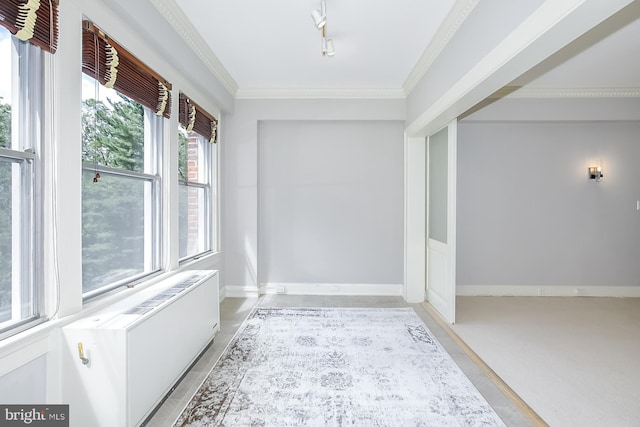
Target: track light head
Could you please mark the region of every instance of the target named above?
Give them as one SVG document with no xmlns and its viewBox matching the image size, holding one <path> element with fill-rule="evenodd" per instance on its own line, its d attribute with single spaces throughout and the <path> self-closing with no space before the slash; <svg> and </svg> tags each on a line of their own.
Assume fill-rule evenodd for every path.
<svg viewBox="0 0 640 427">
<path fill-rule="evenodd" d="M 335 47 L 332 39 L 327 39 L 326 42 L 326 55 L 330 57 L 334 56 L 336 52 L 335 51 Z"/>
<path fill-rule="evenodd" d="M 332 39 L 328 39 L 325 37 L 321 38 L 322 43 L 321 48 L 322 54 L 323 56 L 327 56 L 331 57 L 335 55 L 335 47 Z"/>
<path fill-rule="evenodd" d="M 311 14 L 315 26 L 319 29 L 323 27 L 326 23 L 326 15 L 322 15 L 320 11 L 316 10 L 313 10 Z"/>
<path fill-rule="evenodd" d="M 326 23 L 326 2 L 323 0 L 321 4 L 321 10 L 313 10 L 311 14 L 314 24 L 318 29 L 321 29 Z"/>
</svg>

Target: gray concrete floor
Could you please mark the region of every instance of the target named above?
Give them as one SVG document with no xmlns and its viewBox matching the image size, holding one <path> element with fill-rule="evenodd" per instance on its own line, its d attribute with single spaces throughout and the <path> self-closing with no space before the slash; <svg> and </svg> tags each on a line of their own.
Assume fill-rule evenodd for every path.
<svg viewBox="0 0 640 427">
<path fill-rule="evenodd" d="M 418 304 L 408 304 L 400 297 L 342 296 L 266 295 L 258 299 L 234 298 L 225 298 L 221 304 L 221 328 L 214 341 L 156 412 L 146 425 L 150 427 L 158 427 L 171 426 L 197 390 L 253 307 L 257 305 L 267 307 L 366 307 L 377 308 L 412 307 L 462 370 L 503 420 L 507 426 L 530 426 L 531 424 L 519 410 L 467 356 L 429 314 Z"/>
</svg>

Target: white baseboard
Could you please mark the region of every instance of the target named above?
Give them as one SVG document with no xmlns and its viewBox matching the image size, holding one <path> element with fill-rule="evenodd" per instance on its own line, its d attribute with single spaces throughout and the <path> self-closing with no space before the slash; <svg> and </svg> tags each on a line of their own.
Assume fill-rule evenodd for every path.
<svg viewBox="0 0 640 427">
<path fill-rule="evenodd" d="M 332 295 L 355 296 L 403 296 L 403 284 L 352 284 L 298 283 L 267 283 L 260 286 L 260 294 L 277 294 L 300 295 Z"/>
<path fill-rule="evenodd" d="M 456 288 L 456 295 L 461 296 L 559 296 L 567 297 L 572 296 L 608 297 L 640 297 L 640 286 L 527 286 L 507 285 L 503 286 L 497 285 L 458 285 Z"/>
<path fill-rule="evenodd" d="M 226 287 L 223 287 L 219 289 L 219 303 L 220 303 L 225 299 L 227 295 L 226 294 Z"/>
<path fill-rule="evenodd" d="M 257 287 L 249 286 L 225 286 L 223 291 L 225 296 L 231 298 L 257 298 L 259 295 L 259 291 Z"/>
</svg>

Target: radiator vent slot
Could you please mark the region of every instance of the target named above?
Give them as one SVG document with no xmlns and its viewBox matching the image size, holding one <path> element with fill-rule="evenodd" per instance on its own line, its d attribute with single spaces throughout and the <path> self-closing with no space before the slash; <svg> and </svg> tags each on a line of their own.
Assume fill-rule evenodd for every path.
<svg viewBox="0 0 640 427">
<path fill-rule="evenodd" d="M 198 275 L 193 277 L 182 280 L 181 282 L 143 301 L 136 306 L 125 312 L 124 314 L 131 314 L 144 315 L 157 307 L 175 297 L 192 286 L 198 283 L 201 279 L 200 275 Z"/>
<path fill-rule="evenodd" d="M 135 315 L 144 315 L 150 312 L 164 303 L 168 304 L 170 300 L 201 281 L 207 276 L 202 274 L 194 274 L 193 276 L 183 279 L 178 283 L 139 303 L 122 314 Z"/>
</svg>

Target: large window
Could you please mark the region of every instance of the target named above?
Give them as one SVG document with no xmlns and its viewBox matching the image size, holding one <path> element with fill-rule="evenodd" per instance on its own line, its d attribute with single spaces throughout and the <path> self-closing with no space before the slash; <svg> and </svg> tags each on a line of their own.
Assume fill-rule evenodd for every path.
<svg viewBox="0 0 640 427">
<path fill-rule="evenodd" d="M 183 260 L 195 258 L 205 253 L 217 249 L 214 201 L 216 197 L 215 175 L 217 162 L 216 149 L 217 120 L 187 97 L 181 93 L 179 103 L 179 130 L 178 134 L 179 150 L 178 175 L 179 185 L 178 204 L 179 218 L 179 259 Z"/>
<path fill-rule="evenodd" d="M 161 269 L 161 164 L 163 117 L 168 117 L 167 107 L 170 103 L 168 83 L 160 79 L 115 42 L 109 39 L 89 22 L 85 20 L 83 31 L 83 94 L 82 130 L 83 148 L 83 178 L 82 182 L 83 294 L 86 299 L 134 281 Z"/>
<path fill-rule="evenodd" d="M 41 317 L 42 291 L 42 279 L 36 276 L 36 265 L 40 260 L 41 247 L 35 245 L 35 237 L 41 228 L 39 219 L 40 199 L 36 199 L 40 170 L 40 146 L 42 110 L 42 50 L 13 36 L 8 30 L 0 25 L 0 336 L 16 332 Z"/>
<path fill-rule="evenodd" d="M 159 269 L 159 210 L 160 181 L 157 175 L 160 145 L 162 138 L 161 126 L 156 125 L 160 119 L 138 103 L 112 90 L 108 90 L 93 79 L 85 75 L 83 85 L 83 167 L 82 188 L 83 292 L 87 294 L 102 290 L 110 285 L 118 285 Z M 93 86 L 99 85 L 97 98 Z"/>
<path fill-rule="evenodd" d="M 179 192 L 178 197 L 179 219 L 179 256 L 181 260 L 193 257 L 212 250 L 212 244 L 214 240 L 212 218 L 212 193 L 211 176 L 212 170 L 211 166 L 216 161 L 211 157 L 216 148 L 203 137 L 193 131 L 189 132 L 180 124 L 179 135 Z"/>
</svg>

